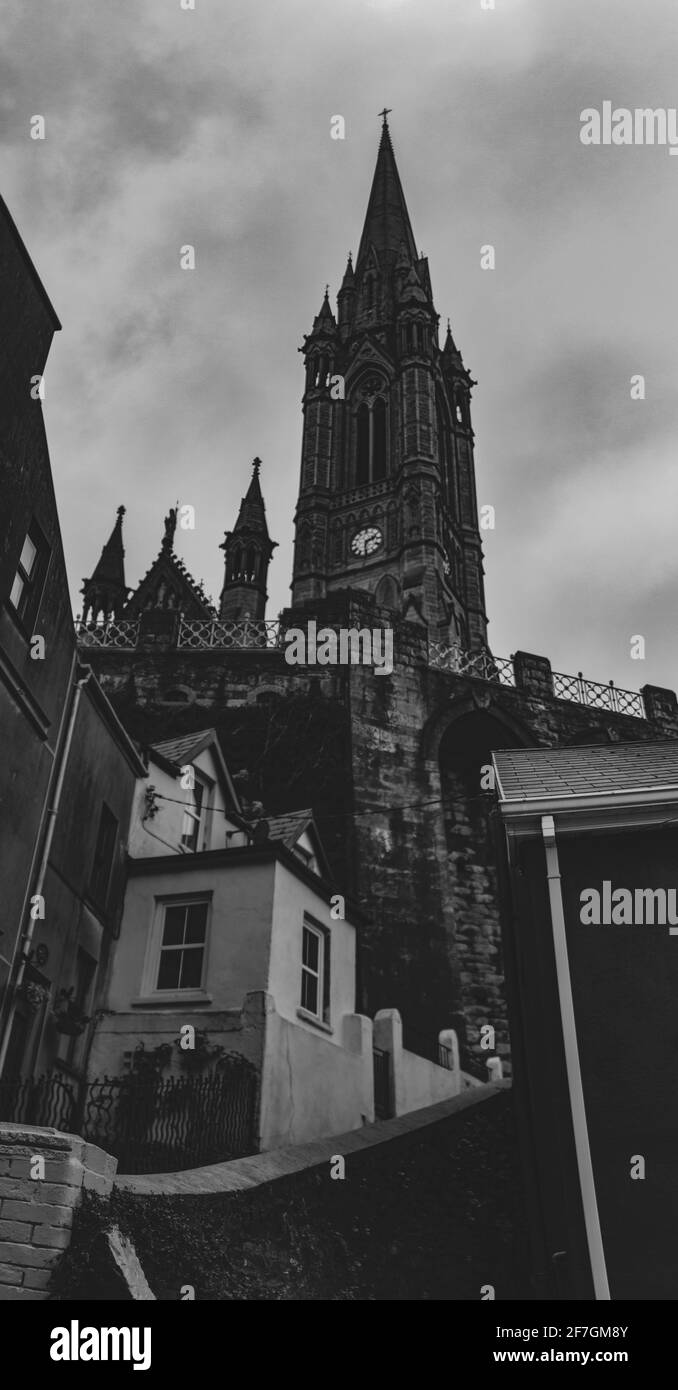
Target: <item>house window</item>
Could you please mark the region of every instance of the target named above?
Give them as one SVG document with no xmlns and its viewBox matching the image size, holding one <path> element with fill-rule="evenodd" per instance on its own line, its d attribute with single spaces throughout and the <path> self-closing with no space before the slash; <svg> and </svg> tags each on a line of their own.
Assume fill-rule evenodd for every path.
<svg viewBox="0 0 678 1390">
<path fill-rule="evenodd" d="M 96 845 L 89 887 L 89 894 L 94 903 L 102 910 L 106 907 L 108 896 L 118 829 L 118 821 L 108 806 L 103 802 L 101 811 Z"/>
<path fill-rule="evenodd" d="M 304 1011 L 325 1022 L 329 1022 L 329 968 L 330 964 L 329 933 L 318 924 L 306 918 L 303 927 L 301 985 L 301 1007 Z"/>
<path fill-rule="evenodd" d="M 181 846 L 189 852 L 196 852 L 201 848 L 200 839 L 206 805 L 206 786 L 195 777 L 194 787 L 188 790 L 188 802 L 185 808 L 182 827 Z"/>
<path fill-rule="evenodd" d="M 46 573 L 49 548 L 40 529 L 33 520 L 25 538 L 10 594 L 10 602 L 17 614 L 25 623 L 30 624 L 37 614 L 43 581 Z"/>
<path fill-rule="evenodd" d="M 205 900 L 165 905 L 156 989 L 160 991 L 167 990 L 195 990 L 201 987 L 205 955 L 208 904 Z"/>
</svg>

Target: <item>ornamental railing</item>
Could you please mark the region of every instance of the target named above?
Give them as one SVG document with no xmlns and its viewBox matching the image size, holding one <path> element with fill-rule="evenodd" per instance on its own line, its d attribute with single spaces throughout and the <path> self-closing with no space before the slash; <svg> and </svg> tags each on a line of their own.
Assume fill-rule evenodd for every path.
<svg viewBox="0 0 678 1390">
<path fill-rule="evenodd" d="M 606 684 L 586 679 L 580 672 L 576 677 L 552 671 L 552 693 L 556 698 L 611 712 L 639 718 L 646 718 L 642 694 L 618 687 L 611 681 Z M 431 641 L 428 650 L 428 664 L 438 669 L 512 687 L 517 686 L 514 659 L 494 656 L 487 652 L 467 653 L 458 645 Z"/>
<path fill-rule="evenodd" d="M 190 620 L 182 619 L 180 623 L 177 645 L 181 648 L 196 650 L 215 649 L 249 649 L 253 648 L 272 649 L 280 647 L 282 642 L 282 629 L 279 621 L 246 619 L 240 620 Z"/>
<path fill-rule="evenodd" d="M 515 686 L 516 682 L 513 661 L 508 658 L 495 657 L 486 652 L 472 653 L 465 653 L 460 647 L 439 642 L 429 642 L 428 664 L 440 669 L 471 676 L 487 681 L 491 681 L 507 686 Z"/>
<path fill-rule="evenodd" d="M 642 697 L 639 693 L 616 687 L 612 681 L 607 684 L 586 680 L 580 673 L 575 677 L 553 671 L 554 694 L 558 698 L 613 712 L 644 718 L 645 714 Z"/>
<path fill-rule="evenodd" d="M 73 1080 L 56 1074 L 35 1079 L 0 1079 L 0 1120 L 39 1126 L 51 1126 L 77 1134 L 117 1157 L 120 1173 L 147 1173 L 179 1171 L 252 1154 L 256 1149 L 256 1116 L 258 1077 L 253 1065 L 238 1054 L 229 1054 L 210 1075 L 192 1075 L 162 1078 L 158 1074 L 97 1079 L 80 1086 Z"/>
<path fill-rule="evenodd" d="M 122 619 L 90 624 L 78 620 L 75 625 L 76 637 L 79 644 L 84 647 L 107 647 L 128 650 L 134 649 L 137 644 L 139 629 L 139 620 L 126 620 Z"/>
</svg>

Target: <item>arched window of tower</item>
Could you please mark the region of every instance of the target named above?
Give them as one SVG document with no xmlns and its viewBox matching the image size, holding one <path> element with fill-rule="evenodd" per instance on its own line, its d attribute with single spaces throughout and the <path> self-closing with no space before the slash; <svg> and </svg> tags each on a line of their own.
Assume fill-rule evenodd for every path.
<svg viewBox="0 0 678 1390">
<path fill-rule="evenodd" d="M 386 477 L 386 402 L 380 397 L 375 400 L 373 407 L 373 437 L 372 480 L 376 481 Z"/>
<path fill-rule="evenodd" d="M 389 574 L 382 577 L 376 587 L 375 594 L 375 600 L 378 606 L 385 608 L 392 611 L 397 611 L 400 607 L 400 587 L 395 577 Z"/>
<path fill-rule="evenodd" d="M 369 481 L 370 449 L 370 414 L 368 405 L 364 402 L 358 409 L 356 423 L 356 485 L 361 486 Z"/>
</svg>

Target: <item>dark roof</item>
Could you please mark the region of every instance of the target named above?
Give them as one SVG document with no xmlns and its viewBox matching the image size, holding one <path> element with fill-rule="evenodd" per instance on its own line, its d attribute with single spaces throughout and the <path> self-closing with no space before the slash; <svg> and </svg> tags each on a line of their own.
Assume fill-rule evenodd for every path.
<svg viewBox="0 0 678 1390">
<path fill-rule="evenodd" d="M 198 755 L 217 738 L 214 729 L 210 728 L 205 730 L 195 732 L 171 739 L 163 740 L 152 745 L 151 752 L 157 752 L 166 760 L 180 767 Z"/>
<path fill-rule="evenodd" d="M 281 840 L 288 848 L 292 849 L 309 824 L 313 824 L 313 816 L 311 808 L 266 818 L 270 839 Z"/>
<path fill-rule="evenodd" d="M 223 755 L 215 728 L 210 728 L 161 741 L 150 746 L 150 752 L 166 763 L 174 773 L 178 773 L 183 766 L 194 761 L 206 748 L 211 747 L 213 755 L 221 773 L 234 809 L 238 817 L 242 815 L 239 799 Z"/>
<path fill-rule="evenodd" d="M 678 739 L 653 743 L 636 743 L 584 746 L 569 748 L 512 749 L 495 752 L 493 756 L 496 768 L 500 801 L 517 802 L 540 799 L 611 795 L 635 791 L 642 792 L 674 787 L 678 790 Z"/>
</svg>

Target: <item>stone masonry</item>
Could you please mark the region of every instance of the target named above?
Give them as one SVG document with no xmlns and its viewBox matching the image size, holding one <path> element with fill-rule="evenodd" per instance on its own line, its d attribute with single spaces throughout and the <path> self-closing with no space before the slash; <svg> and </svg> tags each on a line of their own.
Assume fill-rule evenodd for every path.
<svg viewBox="0 0 678 1390">
<path fill-rule="evenodd" d="M 1 1123 L 0 1128 L 0 1301 L 46 1300 L 52 1274 L 70 1240 L 74 1212 L 87 1189 L 107 1197 L 111 1193 L 117 1160 L 81 1138 L 52 1129 Z M 41 1167 L 35 1160 L 44 1160 L 44 1176 L 39 1176 Z"/>
</svg>

